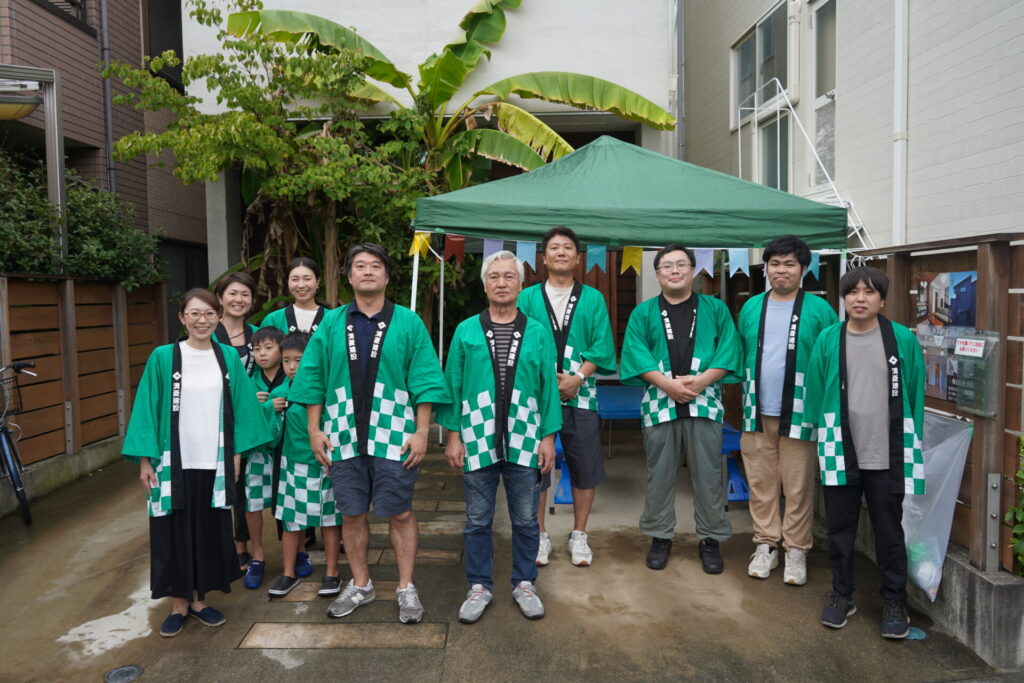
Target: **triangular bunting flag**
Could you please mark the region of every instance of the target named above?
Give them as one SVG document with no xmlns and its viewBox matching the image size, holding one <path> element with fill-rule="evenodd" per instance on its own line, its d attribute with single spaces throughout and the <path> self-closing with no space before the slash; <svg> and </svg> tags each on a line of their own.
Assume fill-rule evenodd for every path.
<svg viewBox="0 0 1024 683">
<path fill-rule="evenodd" d="M 429 254 L 430 240 L 431 234 L 427 232 L 415 232 L 410 248 L 408 253 L 410 256 L 418 252 L 423 259 Z"/>
<path fill-rule="evenodd" d="M 816 251 L 811 251 L 811 260 L 807 270 L 805 273 L 805 278 L 808 273 L 814 276 L 815 280 L 819 280 L 820 264 L 820 253 Z"/>
<path fill-rule="evenodd" d="M 749 275 L 749 251 L 745 248 L 728 248 L 729 260 L 729 271 L 730 277 L 735 276 L 739 271 Z"/>
<path fill-rule="evenodd" d="M 694 249 L 695 258 L 696 259 L 694 276 L 700 275 L 703 270 L 710 276 L 714 277 L 714 250 L 709 248 Z"/>
<path fill-rule="evenodd" d="M 607 249 L 605 245 L 595 245 L 591 244 L 587 246 L 587 261 L 586 272 L 588 272 L 596 265 L 600 270 L 605 271 L 606 267 L 606 257 Z"/>
<path fill-rule="evenodd" d="M 516 257 L 525 264 L 529 265 L 531 269 L 536 270 L 537 243 L 530 241 L 518 241 L 516 248 Z"/>
<path fill-rule="evenodd" d="M 453 256 L 455 256 L 457 262 L 461 262 L 464 258 L 465 244 L 465 237 L 460 235 L 452 235 L 450 234 L 445 236 L 444 257 L 445 262 Z"/>
<path fill-rule="evenodd" d="M 620 268 L 620 274 L 626 273 L 629 268 L 633 268 L 636 274 L 640 275 L 642 267 L 642 261 L 643 251 L 642 247 L 634 246 L 627 246 L 623 248 L 622 257 Z"/>
<path fill-rule="evenodd" d="M 483 247 L 483 257 L 485 258 L 499 251 L 503 250 L 504 246 L 504 241 L 500 239 L 485 239 Z"/>
</svg>

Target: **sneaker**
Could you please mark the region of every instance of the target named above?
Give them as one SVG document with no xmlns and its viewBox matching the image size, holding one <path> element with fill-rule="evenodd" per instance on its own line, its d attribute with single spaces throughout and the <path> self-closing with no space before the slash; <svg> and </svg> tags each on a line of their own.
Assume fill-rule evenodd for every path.
<svg viewBox="0 0 1024 683">
<path fill-rule="evenodd" d="M 807 551 L 799 549 L 792 548 L 787 550 L 785 558 L 784 580 L 785 584 L 800 586 L 805 584 L 807 580 L 807 569 L 806 565 Z"/>
<path fill-rule="evenodd" d="M 341 591 L 341 585 L 340 578 L 335 576 L 324 576 L 322 580 L 321 587 L 318 591 L 318 595 L 323 596 L 329 596 L 338 595 Z"/>
<path fill-rule="evenodd" d="M 724 562 L 721 555 L 719 542 L 712 538 L 700 539 L 698 548 L 700 558 L 702 562 L 704 572 L 710 574 L 718 574 L 722 572 L 724 568 Z"/>
<path fill-rule="evenodd" d="M 909 633 L 909 616 L 905 604 L 899 601 L 891 599 L 884 599 L 880 629 L 881 636 L 885 638 L 896 639 L 906 638 Z"/>
<path fill-rule="evenodd" d="M 297 577 L 301 578 L 310 576 L 313 572 L 313 569 L 309 559 L 309 555 L 305 552 L 298 552 L 296 558 L 295 571 Z"/>
<path fill-rule="evenodd" d="M 587 567 L 593 562 L 593 554 L 588 544 L 588 536 L 586 532 L 575 530 L 571 532 L 568 543 L 568 548 L 571 558 L 572 564 L 576 566 Z"/>
<path fill-rule="evenodd" d="M 301 582 L 298 578 L 285 575 L 282 575 L 268 591 L 268 594 L 272 596 L 278 597 L 286 595 L 297 586 Z"/>
<path fill-rule="evenodd" d="M 187 614 L 178 614 L 172 613 L 165 619 L 160 628 L 159 632 L 162 637 L 173 637 L 177 635 L 182 631 Z"/>
<path fill-rule="evenodd" d="M 828 594 L 829 601 L 822 613 L 820 621 L 824 625 L 828 627 L 838 629 L 844 627 L 847 623 L 847 617 L 851 616 L 856 613 L 856 608 L 852 600 L 831 590 Z"/>
<path fill-rule="evenodd" d="M 538 566 L 546 566 L 549 562 L 549 556 L 552 548 L 549 535 L 545 532 L 540 534 L 539 546 L 535 564 Z"/>
<path fill-rule="evenodd" d="M 265 565 L 265 561 L 251 560 L 247 571 L 244 578 L 244 586 L 248 589 L 258 589 L 262 583 Z"/>
<path fill-rule="evenodd" d="M 492 591 L 480 584 L 474 584 L 468 592 L 465 600 L 462 604 L 459 611 L 459 622 L 466 624 L 475 623 L 482 615 L 484 611 L 491 601 L 493 597 Z"/>
<path fill-rule="evenodd" d="M 397 588 L 396 592 L 399 609 L 399 621 L 404 624 L 417 623 L 421 621 L 424 610 L 422 605 L 419 599 L 417 590 L 413 584 L 409 583 L 406 589 Z"/>
<path fill-rule="evenodd" d="M 672 545 L 672 539 L 652 538 L 652 544 L 646 558 L 646 564 L 648 568 L 655 570 L 661 570 L 665 568 Z"/>
<path fill-rule="evenodd" d="M 528 581 L 520 581 L 513 591 L 513 597 L 525 617 L 532 620 L 543 618 L 545 613 L 543 604 L 540 599 L 532 582 Z"/>
<path fill-rule="evenodd" d="M 220 612 L 211 606 L 207 606 L 199 611 L 193 610 L 190 606 L 188 609 L 188 615 L 197 619 L 206 626 L 214 627 L 220 626 L 226 622 L 226 617 Z"/>
<path fill-rule="evenodd" d="M 748 566 L 748 575 L 755 578 L 764 579 L 769 577 L 772 569 L 775 569 L 778 565 L 778 552 L 776 548 L 763 543 L 757 545 L 754 553 Z"/>
<path fill-rule="evenodd" d="M 354 583 L 354 579 L 350 579 L 338 598 L 330 605 L 327 611 L 327 615 L 331 617 L 338 618 L 344 617 L 354 611 L 357 607 L 374 601 L 375 597 L 375 593 L 371 579 L 367 587 L 357 587 Z"/>
</svg>

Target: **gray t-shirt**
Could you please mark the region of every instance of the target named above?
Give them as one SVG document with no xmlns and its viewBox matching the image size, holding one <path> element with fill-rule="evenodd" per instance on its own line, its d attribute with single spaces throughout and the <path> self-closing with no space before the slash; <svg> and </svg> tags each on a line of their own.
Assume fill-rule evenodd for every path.
<svg viewBox="0 0 1024 683">
<path fill-rule="evenodd" d="M 780 416 L 782 409 L 782 396 L 785 379 L 785 372 L 788 338 L 794 300 L 784 301 L 775 301 L 769 298 L 765 321 L 759 384 L 756 389 L 762 414 L 770 416 Z"/>
<path fill-rule="evenodd" d="M 869 332 L 857 333 L 847 330 L 846 339 L 847 400 L 850 432 L 856 451 L 857 462 L 860 469 L 871 470 L 889 470 L 889 375 L 880 326 Z"/>
</svg>

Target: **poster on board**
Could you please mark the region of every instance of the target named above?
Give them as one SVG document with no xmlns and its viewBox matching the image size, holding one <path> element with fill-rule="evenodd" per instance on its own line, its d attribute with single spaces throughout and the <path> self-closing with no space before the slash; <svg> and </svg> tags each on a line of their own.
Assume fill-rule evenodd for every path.
<svg viewBox="0 0 1024 683">
<path fill-rule="evenodd" d="M 974 332 L 976 321 L 976 293 L 977 271 L 961 271 L 938 273 L 921 273 L 917 283 L 917 334 L 924 352 L 926 371 L 926 395 L 955 403 L 957 397 L 958 363 L 956 356 L 957 340 L 962 335 Z"/>
</svg>

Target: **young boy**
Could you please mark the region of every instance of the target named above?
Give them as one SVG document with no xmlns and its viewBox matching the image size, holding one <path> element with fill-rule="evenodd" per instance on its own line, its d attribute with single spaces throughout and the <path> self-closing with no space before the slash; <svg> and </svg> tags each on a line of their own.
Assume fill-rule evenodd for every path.
<svg viewBox="0 0 1024 683">
<path fill-rule="evenodd" d="M 253 558 L 245 575 L 244 584 L 247 589 L 256 589 L 261 586 L 265 567 L 265 553 L 262 542 L 263 510 L 273 507 L 274 497 L 279 475 L 279 467 L 276 461 L 277 448 L 274 444 L 279 442 L 284 408 L 286 402 L 284 398 L 269 399 L 270 392 L 284 381 L 285 375 L 281 365 L 281 355 L 279 346 L 284 335 L 279 329 L 268 327 L 254 331 L 251 341 L 255 363 L 257 367 L 253 377 L 258 399 L 268 413 L 267 417 L 275 441 L 247 454 L 245 472 L 246 500 L 246 520 L 253 547 Z"/>
<path fill-rule="evenodd" d="M 904 494 L 923 494 L 925 485 L 922 446 L 924 396 L 924 368 L 922 352 L 914 333 L 880 314 L 887 296 L 888 278 L 878 270 L 861 266 L 843 275 L 839 287 L 849 320 L 824 329 L 815 345 L 808 372 L 808 396 L 814 404 L 807 415 L 818 429 L 818 452 L 828 527 L 833 586 L 820 620 L 825 627 L 842 628 L 856 611 L 852 597 L 854 589 L 854 547 L 863 495 L 875 535 L 876 559 L 881 573 L 883 605 L 880 633 L 885 638 L 906 638 L 910 628 L 906 606 L 907 556 L 901 518 Z"/>
<path fill-rule="evenodd" d="M 305 405 L 290 402 L 284 411 L 283 444 L 275 516 L 283 525 L 282 550 L 284 573 L 268 591 L 271 596 L 284 596 L 300 583 L 296 571 L 298 552 L 303 542 L 304 530 L 319 526 L 324 540 L 326 569 L 319 595 L 326 596 L 337 595 L 341 590 L 338 568 L 341 517 L 337 510 L 331 481 L 326 471 L 317 461 L 310 448 Z M 287 380 L 270 392 L 270 398 L 287 397 L 310 336 L 306 333 L 294 332 L 284 337 L 280 345 L 282 364 Z"/>
</svg>

